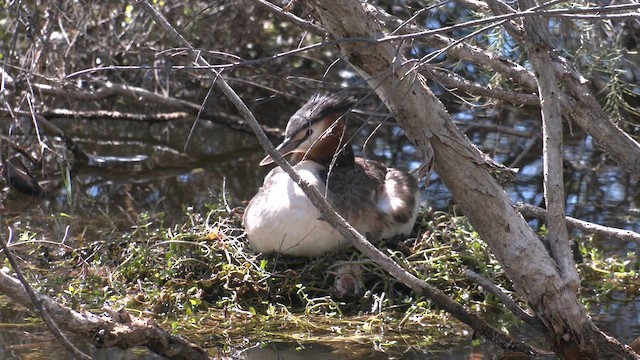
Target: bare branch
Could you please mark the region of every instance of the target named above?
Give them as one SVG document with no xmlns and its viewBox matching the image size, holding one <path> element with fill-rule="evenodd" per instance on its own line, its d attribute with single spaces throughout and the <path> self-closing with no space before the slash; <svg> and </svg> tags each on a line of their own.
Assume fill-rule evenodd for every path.
<svg viewBox="0 0 640 360">
<path fill-rule="evenodd" d="M 253 0 L 254 3 L 264 9 L 272 13 L 281 19 L 288 21 L 313 34 L 324 37 L 326 34 L 325 30 L 309 21 L 302 19 L 298 17 L 293 14 L 286 12 L 281 8 L 265 0 Z"/>
<path fill-rule="evenodd" d="M 601 225 L 570 217 L 566 217 L 567 225 L 572 228 L 577 229 L 587 234 L 593 234 L 602 236 L 608 238 L 616 238 L 621 240 L 634 242 L 640 244 L 640 234 L 630 230 L 626 230 L 608 227 Z M 525 216 L 532 216 L 538 218 L 546 218 L 546 210 L 529 204 L 519 203 L 516 206 L 518 210 Z"/>
<path fill-rule="evenodd" d="M 542 330 L 542 325 L 539 320 L 529 314 L 524 310 L 507 294 L 500 288 L 489 280 L 483 277 L 479 274 L 469 269 L 465 270 L 466 277 L 484 288 L 485 290 L 494 295 L 517 317 L 527 324 L 539 330 Z"/>
<path fill-rule="evenodd" d="M 540 136 L 539 134 L 534 134 L 536 135 L 531 136 L 523 148 L 523 149 L 519 155 L 514 159 L 512 163 L 508 165 L 511 168 L 517 168 L 523 160 L 539 140 Z"/>
<path fill-rule="evenodd" d="M 36 294 L 43 307 L 54 322 L 60 325 L 64 330 L 78 334 L 92 341 L 95 346 L 104 348 L 109 347 L 117 347 L 125 349 L 137 346 L 146 346 L 151 350 L 157 353 L 173 359 L 190 360 L 211 359 L 205 350 L 179 336 L 175 336 L 164 330 L 152 321 L 136 318 L 123 311 L 116 312 L 109 309 L 104 309 L 110 316 L 97 316 L 88 312 L 79 313 L 56 302 L 47 296 Z M 20 281 L 0 271 L 0 292 L 6 295 L 14 301 L 30 309 L 34 309 L 34 304 L 29 295 Z"/>
<path fill-rule="evenodd" d="M 426 77 L 431 78 L 439 82 L 444 86 L 450 89 L 450 91 L 462 91 L 475 96 L 482 96 L 507 101 L 517 105 L 521 105 L 540 106 L 539 98 L 535 95 L 516 92 L 512 90 L 493 89 L 480 86 L 475 83 L 463 78 L 454 73 L 427 66 L 421 68 L 422 72 Z"/>
<path fill-rule="evenodd" d="M 49 330 L 64 348 L 77 359 L 82 359 L 91 360 L 91 357 L 85 354 L 71 343 L 62 332 L 45 307 L 39 294 L 36 293 L 22 274 L 20 269 L 12 253 L 7 247 L 7 243 L 4 238 L 4 234 L 0 234 L 0 246 L 12 267 L 30 300 L 33 309 L 36 315 L 40 317 L 45 323 Z M 11 239 L 11 230 L 9 227 L 10 235 L 9 239 Z"/>
<path fill-rule="evenodd" d="M 635 10 L 640 9 L 640 4 L 635 4 L 611 5 L 598 7 L 574 8 L 567 8 L 547 10 L 544 9 L 560 1 L 556 0 L 537 6 L 533 6 L 527 10 L 469 21 L 449 26 L 436 29 L 424 30 L 418 32 L 400 35 L 388 36 L 384 37 L 379 40 L 381 42 L 418 39 L 425 36 L 429 36 L 451 32 L 458 29 L 497 23 L 519 18 L 523 19 L 540 16 L 543 17 L 572 17 L 576 14 L 596 13 L 600 15 L 596 18 L 601 19 L 609 17 L 606 13 L 618 11 Z M 623 17 L 640 17 L 639 13 L 627 13 Z"/>
<path fill-rule="evenodd" d="M 124 120 L 135 121 L 154 122 L 177 121 L 185 120 L 191 116 L 191 113 L 187 112 L 162 112 L 152 113 L 148 112 L 142 113 L 134 113 L 115 111 L 99 110 L 91 111 L 60 109 L 48 109 L 41 112 L 44 117 L 49 118 L 61 117 L 64 118 L 91 119 L 101 119 Z"/>
<path fill-rule="evenodd" d="M 456 125 L 462 128 L 465 133 L 472 129 L 483 129 L 493 131 L 499 133 L 520 137 L 531 137 L 532 133 L 529 131 L 521 131 L 508 126 L 504 126 L 491 123 L 483 123 L 476 121 L 453 121 Z"/>
<path fill-rule="evenodd" d="M 586 132 L 595 139 L 596 143 L 615 161 L 637 176 L 640 176 L 640 144 L 614 124 L 601 108 L 582 77 L 574 71 L 569 69 L 563 64 L 554 63 L 553 68 L 559 80 L 563 81 L 567 87 L 569 94 L 559 93 L 563 117 L 576 123 Z M 507 79 L 523 86 L 526 91 L 537 92 L 537 83 L 533 74 L 523 67 L 509 60 L 474 46 L 463 43 L 451 46 L 456 40 L 440 35 L 420 37 L 423 42 L 437 48 L 450 47 L 448 54 L 456 58 L 472 62 L 497 72 Z M 383 22 L 395 26 L 402 21 L 371 4 L 363 4 L 368 12 L 374 15 Z M 411 25 L 407 25 L 403 32 L 419 32 L 421 28 Z"/>
</svg>

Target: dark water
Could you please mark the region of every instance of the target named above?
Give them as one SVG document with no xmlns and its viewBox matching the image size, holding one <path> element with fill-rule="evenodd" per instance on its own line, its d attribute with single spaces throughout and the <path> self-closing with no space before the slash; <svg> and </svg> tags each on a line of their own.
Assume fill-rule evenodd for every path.
<svg viewBox="0 0 640 360">
<path fill-rule="evenodd" d="M 145 124 L 107 120 L 55 120 L 56 124 L 72 137 L 89 153 L 99 156 L 93 166 L 73 170 L 71 186 L 65 186 L 57 172 L 33 170 L 49 194 L 38 199 L 12 193 L 3 201 L 7 208 L 6 223 L 18 229 L 29 229 L 51 239 L 58 239 L 65 233 L 69 242 L 80 237 L 87 238 L 108 236 L 115 231 L 129 229 L 143 212 L 170 224 L 182 222 L 185 207 L 203 208 L 205 204 L 226 201 L 230 207 L 241 206 L 255 193 L 268 169 L 256 166 L 264 154 L 252 136 L 207 123 L 198 124 L 185 150 L 185 144 L 192 125 L 191 121 Z M 576 135 L 567 137 L 565 179 L 568 193 L 567 197 L 568 215 L 610 226 L 640 231 L 640 189 L 638 183 L 602 156 L 588 137 Z M 534 118 L 500 124 L 522 132 L 521 136 L 514 136 L 480 126 L 485 123 L 475 114 L 460 112 L 455 117 L 460 127 L 474 143 L 503 163 L 520 169 L 516 181 L 505 186 L 512 200 L 542 205 L 542 164 L 538 156 L 526 152 L 539 126 Z M 4 329 L 0 334 L 0 359 L 23 358 L 37 359 L 52 358 L 66 359 L 66 354 L 54 345 L 49 333 L 25 320 L 26 313 L 7 309 L 0 312 Z M 354 130 L 357 153 L 411 171 L 421 165 L 414 156 L 415 150 L 397 127 L 387 124 L 377 128 L 362 121 L 364 117 L 355 116 Z M 318 344 L 264 344 L 237 354 L 241 359 L 388 359 L 389 355 L 374 351 L 369 347 L 344 349 Z M 611 335 L 627 343 L 640 335 L 640 299 L 626 302 L 592 305 L 590 311 L 597 323 Z M 408 347 L 393 356 L 398 359 L 496 359 L 510 357 L 493 344 L 472 342 L 470 334 L 468 339 L 424 349 Z M 437 209 L 449 209 L 452 204 L 447 190 L 434 173 L 422 195 L 424 202 Z M 94 357 L 101 359 L 155 358 L 143 350 L 128 352 L 93 350 Z M 638 251 L 638 244 L 600 238 L 602 245 L 619 254 Z M 523 340 L 543 343 L 539 337 L 526 328 L 513 328 L 512 334 Z M 489 125 L 496 124 L 492 114 L 485 114 Z M 539 154 L 539 141 L 532 146 L 533 154 Z"/>
</svg>

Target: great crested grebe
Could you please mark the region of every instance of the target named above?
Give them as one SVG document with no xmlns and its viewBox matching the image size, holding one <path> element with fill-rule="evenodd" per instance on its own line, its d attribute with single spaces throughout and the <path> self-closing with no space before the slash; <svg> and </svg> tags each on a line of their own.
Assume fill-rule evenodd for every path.
<svg viewBox="0 0 640 360">
<path fill-rule="evenodd" d="M 335 210 L 340 214 L 358 231 L 372 241 L 410 233 L 416 220 L 419 194 L 416 180 L 406 172 L 392 168 L 387 168 L 380 162 L 354 157 L 345 129 L 344 116 L 354 104 L 351 100 L 335 95 L 315 95 L 290 118 L 285 130 L 285 139 L 276 149 L 283 155 L 292 154 L 290 161 L 300 176 L 324 194 Z M 319 212 L 303 192 L 280 167 L 276 167 L 265 177 L 263 185 L 247 206 L 243 218 L 243 223 L 249 242 L 254 250 L 261 253 L 279 253 L 297 256 L 315 257 L 346 247 L 350 243 L 327 223 L 323 221 Z M 274 162 L 270 156 L 266 156 L 259 164 L 263 166 Z"/>
</svg>

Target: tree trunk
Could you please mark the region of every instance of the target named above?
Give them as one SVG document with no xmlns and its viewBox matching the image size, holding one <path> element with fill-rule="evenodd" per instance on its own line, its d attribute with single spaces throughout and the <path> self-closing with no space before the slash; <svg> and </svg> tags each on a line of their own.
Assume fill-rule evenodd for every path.
<svg viewBox="0 0 640 360">
<path fill-rule="evenodd" d="M 471 223 L 499 260 L 518 292 L 525 298 L 547 329 L 551 346 L 562 357 L 568 359 L 637 359 L 633 352 L 616 341 L 605 336 L 589 319 L 574 290 L 559 274 L 556 263 L 552 260 L 543 244 L 521 215 L 515 209 L 509 198 L 487 170 L 484 157 L 454 125 L 444 107 L 428 88 L 425 79 L 407 64 L 394 44 L 387 42 L 368 43 L 358 42 L 342 42 L 339 46 L 342 53 L 391 110 L 411 141 L 415 144 L 423 161 L 428 162 L 432 153 L 436 170 Z M 356 38 L 380 39 L 383 35 L 375 19 L 364 11 L 362 4 L 356 0 L 307 0 L 302 2 L 312 15 L 335 39 Z"/>
</svg>

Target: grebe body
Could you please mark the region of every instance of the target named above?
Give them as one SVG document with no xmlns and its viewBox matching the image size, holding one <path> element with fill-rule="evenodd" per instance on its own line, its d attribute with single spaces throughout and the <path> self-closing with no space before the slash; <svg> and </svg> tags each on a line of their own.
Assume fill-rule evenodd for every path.
<svg viewBox="0 0 640 360">
<path fill-rule="evenodd" d="M 416 180 L 406 172 L 392 168 L 387 168 L 379 162 L 355 157 L 346 137 L 343 115 L 352 105 L 352 101 L 336 96 L 316 95 L 292 116 L 285 131 L 285 139 L 277 148 L 282 155 L 292 154 L 291 163 L 301 177 L 324 194 L 331 205 L 359 232 L 373 241 L 411 232 L 417 215 L 419 194 Z M 242 221 L 253 250 L 262 253 L 279 253 L 296 256 L 314 257 L 335 251 L 351 244 L 323 219 L 319 212 L 295 182 L 281 168 L 275 167 L 265 178 L 263 185 L 246 208 Z M 265 165 L 273 161 L 267 155 L 260 164 Z"/>
</svg>

